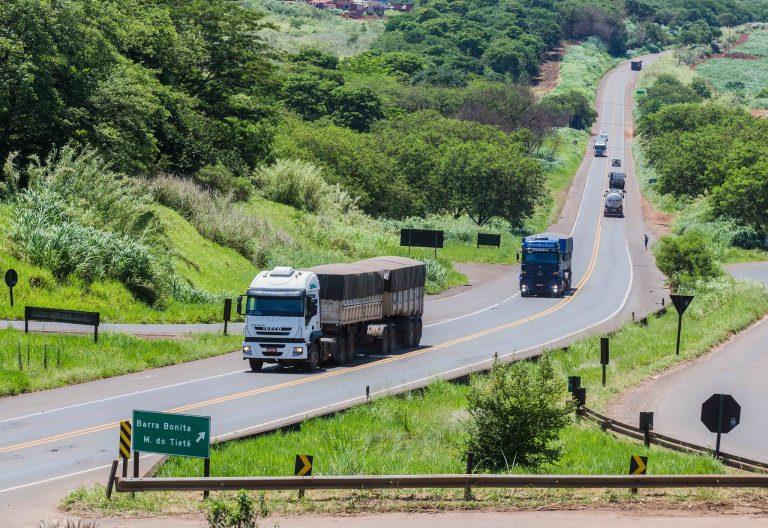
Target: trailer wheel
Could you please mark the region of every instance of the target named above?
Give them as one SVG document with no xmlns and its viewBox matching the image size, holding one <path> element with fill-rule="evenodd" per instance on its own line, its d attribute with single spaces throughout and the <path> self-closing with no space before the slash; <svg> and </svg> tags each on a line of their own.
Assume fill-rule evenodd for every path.
<svg viewBox="0 0 768 528">
<path fill-rule="evenodd" d="M 386 355 L 390 349 L 390 334 L 387 330 L 382 333 L 382 336 L 375 341 L 375 351 L 377 355 Z"/>
<path fill-rule="evenodd" d="M 337 337 L 336 344 L 332 357 L 333 361 L 338 365 L 343 365 L 347 361 L 346 340 L 342 337 Z"/>
<path fill-rule="evenodd" d="M 394 326 L 390 326 L 387 330 L 388 335 L 389 333 L 388 346 L 387 353 L 389 354 L 394 352 L 397 347 L 397 334 L 396 330 Z"/>
<path fill-rule="evenodd" d="M 413 343 L 413 347 L 418 347 L 422 338 L 423 328 L 422 318 L 418 318 L 415 320 L 414 327 L 415 329 Z"/>
<path fill-rule="evenodd" d="M 310 346 L 308 350 L 308 358 L 305 364 L 305 370 L 309 372 L 313 372 L 318 370 L 320 361 L 318 349 L 317 345 L 313 343 Z"/>
<path fill-rule="evenodd" d="M 255 359 L 250 359 L 249 357 L 248 362 L 252 372 L 257 372 L 261 370 L 263 365 L 263 361 Z"/>
<path fill-rule="evenodd" d="M 403 347 L 407 348 L 411 348 L 413 345 L 415 337 L 415 327 L 413 319 L 408 319 L 404 325 L 404 330 L 401 335 L 401 343 Z"/>
<path fill-rule="evenodd" d="M 356 336 L 350 333 L 347 338 L 346 343 L 346 351 L 345 349 L 346 356 L 346 360 L 349 362 L 354 361 L 357 351 L 357 343 Z"/>
</svg>

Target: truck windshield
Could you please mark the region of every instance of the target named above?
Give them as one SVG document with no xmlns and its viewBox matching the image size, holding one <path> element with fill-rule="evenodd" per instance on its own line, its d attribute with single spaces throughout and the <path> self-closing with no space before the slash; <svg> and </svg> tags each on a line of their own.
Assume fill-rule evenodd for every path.
<svg viewBox="0 0 768 528">
<path fill-rule="evenodd" d="M 527 264 L 558 264 L 558 253 L 540 252 L 535 252 L 533 253 L 523 253 L 523 262 Z"/>
<path fill-rule="evenodd" d="M 261 297 L 249 296 L 247 300 L 246 315 L 257 316 L 301 317 L 304 315 L 304 305 L 303 298 L 269 297 Z"/>
</svg>

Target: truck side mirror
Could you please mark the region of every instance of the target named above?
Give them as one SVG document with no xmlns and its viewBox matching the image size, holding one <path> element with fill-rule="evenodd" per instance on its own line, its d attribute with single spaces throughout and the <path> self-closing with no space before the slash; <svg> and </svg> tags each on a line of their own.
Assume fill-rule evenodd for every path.
<svg viewBox="0 0 768 528">
<path fill-rule="evenodd" d="M 237 298 L 236 311 L 238 315 L 243 315 L 242 308 L 242 303 L 243 297 L 244 296 L 240 295 Z"/>
</svg>

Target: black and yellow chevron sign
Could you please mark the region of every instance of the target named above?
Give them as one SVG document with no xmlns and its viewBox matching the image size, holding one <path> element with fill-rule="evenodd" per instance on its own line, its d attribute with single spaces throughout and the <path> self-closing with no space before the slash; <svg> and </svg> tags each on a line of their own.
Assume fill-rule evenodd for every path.
<svg viewBox="0 0 768 528">
<path fill-rule="evenodd" d="M 647 462 L 648 458 L 645 456 L 631 455 L 630 464 L 630 468 L 629 473 L 632 475 L 641 475 L 646 474 L 647 470 Z"/>
<path fill-rule="evenodd" d="M 311 476 L 312 470 L 313 460 L 313 456 L 309 455 L 297 455 L 295 462 L 295 476 Z"/>
<path fill-rule="evenodd" d="M 125 459 L 130 458 L 131 448 L 131 442 L 132 428 L 130 420 L 124 420 L 120 422 L 119 445 L 119 457 Z"/>
</svg>

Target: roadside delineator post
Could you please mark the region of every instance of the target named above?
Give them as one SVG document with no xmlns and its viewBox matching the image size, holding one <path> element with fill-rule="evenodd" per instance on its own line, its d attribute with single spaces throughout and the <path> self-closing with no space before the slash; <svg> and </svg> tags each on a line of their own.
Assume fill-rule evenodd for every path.
<svg viewBox="0 0 768 528">
<path fill-rule="evenodd" d="M 466 474 L 470 476 L 473 472 L 474 466 L 473 452 L 467 452 L 466 470 Z M 472 500 L 471 488 L 469 485 L 465 487 L 464 496 L 464 500 L 467 501 Z"/>
<path fill-rule="evenodd" d="M 586 387 L 579 387 L 574 390 L 573 394 L 574 400 L 576 404 L 576 416 L 578 417 L 580 414 L 582 409 L 586 404 Z"/>
<path fill-rule="evenodd" d="M 607 366 L 609 363 L 609 339 L 606 337 L 602 337 L 600 340 L 600 360 L 602 368 L 602 386 L 605 387 L 606 386 Z"/>
<path fill-rule="evenodd" d="M 654 413 L 652 412 L 640 412 L 639 417 L 639 428 L 643 431 L 644 439 L 644 445 L 649 448 L 651 441 L 651 430 L 653 429 Z"/>
<path fill-rule="evenodd" d="M 223 313 L 224 325 L 224 330 L 223 332 L 225 336 L 228 335 L 228 323 L 231 319 L 232 303 L 232 299 L 227 297 L 224 301 L 224 309 Z"/>
<path fill-rule="evenodd" d="M 367 385 L 365 390 L 365 394 L 366 402 L 370 402 L 370 387 L 371 386 Z"/>
<path fill-rule="evenodd" d="M 313 455 L 303 455 L 296 455 L 294 472 L 295 476 L 311 476 L 312 472 L 313 464 Z M 298 498 L 301 500 L 304 496 L 305 489 L 299 489 Z"/>
</svg>

